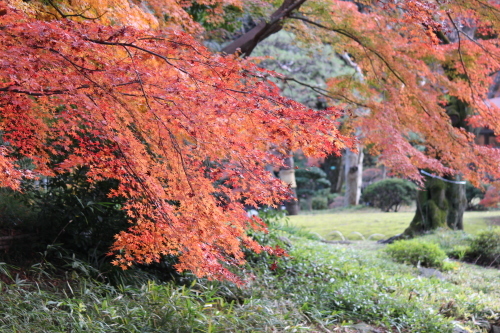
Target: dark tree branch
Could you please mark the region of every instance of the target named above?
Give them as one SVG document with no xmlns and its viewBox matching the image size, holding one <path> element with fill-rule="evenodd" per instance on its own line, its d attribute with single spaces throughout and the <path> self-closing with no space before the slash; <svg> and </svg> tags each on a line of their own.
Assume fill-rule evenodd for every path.
<svg viewBox="0 0 500 333">
<path fill-rule="evenodd" d="M 63 18 L 74 17 L 78 17 L 89 20 L 96 20 L 100 18 L 106 14 L 108 12 L 105 12 L 97 17 L 91 18 L 93 17 L 88 17 L 83 15 L 84 12 L 90 9 L 90 7 L 84 10 L 82 13 L 78 14 L 66 14 L 62 12 L 58 6 L 54 4 L 54 2 L 50 0 L 46 0 L 50 6 L 54 8 L 59 14 Z"/>
<path fill-rule="evenodd" d="M 285 0 L 283 4 L 273 13 L 268 21 L 262 21 L 255 27 L 248 32 L 225 47 L 222 51 L 227 54 L 235 54 L 239 51 L 243 57 L 248 57 L 256 46 L 260 42 L 271 35 L 280 31 L 283 27 L 283 22 L 285 18 L 289 18 L 291 16 L 292 12 L 300 8 L 307 0 Z"/>
<path fill-rule="evenodd" d="M 365 45 L 359 38 L 348 31 L 343 29 L 339 29 L 331 27 L 329 27 L 301 16 L 291 15 L 288 17 L 295 19 L 305 22 L 323 29 L 335 32 L 349 38 L 357 43 L 362 47 L 367 50 L 368 50 L 381 60 L 399 81 L 406 85 L 404 79 L 395 71 L 384 57 L 378 52 L 372 48 Z"/>
</svg>

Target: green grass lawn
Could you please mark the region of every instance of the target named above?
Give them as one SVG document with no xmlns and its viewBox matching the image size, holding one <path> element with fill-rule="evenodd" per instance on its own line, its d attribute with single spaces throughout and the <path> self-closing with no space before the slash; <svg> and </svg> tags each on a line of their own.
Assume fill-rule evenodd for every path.
<svg viewBox="0 0 500 333">
<path fill-rule="evenodd" d="M 339 232 L 347 239 L 354 240 L 361 239 L 358 233 L 362 234 L 366 239 L 372 235 L 374 239 L 387 238 L 403 232 L 411 221 L 414 215 L 414 211 L 394 212 L 385 213 L 379 210 L 369 209 L 363 209 L 359 210 L 349 210 L 325 213 L 315 212 L 312 214 L 307 214 L 289 217 L 291 225 L 299 226 L 318 234 L 322 237 L 329 240 L 340 238 Z M 489 228 L 492 224 L 500 222 L 500 211 L 492 211 L 488 212 L 466 212 L 464 218 L 464 223 L 465 231 L 469 233 L 476 233 L 481 230 Z"/>
</svg>

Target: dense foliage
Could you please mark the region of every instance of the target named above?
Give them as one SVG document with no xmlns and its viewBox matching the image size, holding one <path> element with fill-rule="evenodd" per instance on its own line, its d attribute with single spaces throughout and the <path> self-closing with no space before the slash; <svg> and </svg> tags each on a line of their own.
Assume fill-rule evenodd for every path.
<svg viewBox="0 0 500 333">
<path fill-rule="evenodd" d="M 90 185 L 110 180 L 118 185 L 108 195 L 121 200 L 132 226 L 117 235 L 111 252 L 117 255 L 115 263 L 125 268 L 135 262 L 148 264 L 168 255 L 180 256 L 178 270 L 190 269 L 200 276 L 235 278 L 224 266 L 243 263 L 242 245 L 258 251 L 263 249 L 246 234 L 248 227 L 259 228 L 260 221 L 247 219 L 243 205 L 275 205 L 290 197 L 287 187 L 264 170 L 267 165 L 282 166 L 281 157 L 300 147 L 306 154 L 324 156 L 345 147 L 347 140 L 339 135 L 334 121 L 341 113 L 335 109 L 313 111 L 282 97 L 270 77 L 286 78 L 257 68 L 249 62 L 210 52 L 194 39 L 206 29 L 236 31 L 223 19 L 238 21 L 246 12 L 256 18 L 255 27 L 223 50 L 233 55 L 239 46 L 244 54 L 284 26 L 294 30 L 298 38 L 305 43 L 330 45 L 325 55 L 341 59 L 352 71 L 328 81 L 328 89 L 314 88 L 316 93 L 329 96 L 350 115 L 345 131 L 363 133 L 361 139 L 393 172 L 421 181 L 420 169 L 428 169 L 450 178 L 460 174 L 475 184 L 500 177 L 500 151 L 475 144 L 471 128 L 487 127 L 499 134 L 498 109 L 485 101 L 500 65 L 498 59 L 499 3 L 476 0 L 436 2 L 424 0 L 355 2 L 332 0 L 239 1 L 235 0 L 196 1 L 150 0 L 143 7 L 129 1 L 29 1 L 0 1 L 0 128 L 3 134 L 0 146 L 0 185 L 20 190 L 22 181 L 43 175 L 51 177 L 85 168 Z M 24 167 L 20 161 L 29 161 L 30 167 Z"/>
<path fill-rule="evenodd" d="M 492 230 L 484 231 L 478 234 L 470 243 L 469 247 L 466 252 L 465 256 L 469 261 L 491 267 L 500 267 L 500 229 L 494 229 Z"/>
<path fill-rule="evenodd" d="M 82 170 L 90 192 L 104 181 L 114 184 L 105 195 L 112 201 L 118 198 L 132 225 L 116 235 L 112 250 L 116 257 L 115 264 L 127 269 L 133 262 L 148 264 L 168 255 L 179 256 L 178 270 L 190 270 L 201 276 L 236 279 L 224 266 L 243 263 L 242 246 L 258 251 L 264 249 L 245 234 L 247 229 L 264 227 L 258 219 L 248 219 L 243 205 L 275 205 L 289 197 L 287 186 L 265 170 L 267 165 L 282 165 L 281 154 L 300 148 L 307 154 L 326 155 L 344 146 L 343 139 L 335 129 L 338 111 L 334 109 L 314 111 L 279 95 L 279 89 L 266 78 L 270 75 L 248 62 L 212 54 L 189 35 L 178 31 L 145 31 L 129 27 L 108 27 L 88 20 L 83 23 L 67 20 L 40 21 L 0 1 L 0 94 L 2 141 L 0 148 L 1 185 L 20 190 L 23 180 L 43 175 L 53 177 Z M 29 160 L 29 167 L 23 167 L 18 160 Z"/>
<path fill-rule="evenodd" d="M 272 211 L 266 211 L 264 218 L 271 226 L 269 234 L 255 234 L 263 243 L 274 246 L 285 243 L 291 257 L 274 258 L 264 253 L 252 255 L 243 272 L 247 275 L 244 288 L 237 288 L 234 284 L 195 278 L 192 274 L 185 274 L 185 284 L 161 283 L 155 276 L 136 269 L 120 271 L 121 283 L 111 285 L 96 281 L 100 275 L 89 274 L 90 268 L 81 262 L 61 254 L 67 270 L 55 269 L 48 261 L 36 262 L 20 277 L 16 268 L 0 263 L 0 311 L 4 315 L 0 321 L 0 330 L 12 332 L 56 332 L 79 331 L 106 332 L 192 332 L 261 332 L 292 331 L 317 332 L 319 327 L 329 331 L 346 333 L 368 327 L 385 332 L 431 332 L 442 333 L 462 329 L 479 332 L 499 323 L 498 318 L 500 311 L 498 283 L 499 272 L 464 264 L 456 270 L 442 273 L 446 280 L 421 277 L 416 267 L 396 263 L 380 255 L 381 246 L 368 242 L 346 245 L 331 245 L 314 240 L 315 236 L 276 219 Z"/>
<path fill-rule="evenodd" d="M 417 266 L 417 265 L 425 267 L 436 268 L 446 268 L 445 260 L 447 257 L 445 251 L 440 248 L 439 245 L 431 243 L 423 242 L 417 239 L 410 240 L 401 240 L 387 246 L 385 252 L 394 260 L 401 263 L 405 263 Z"/>
<path fill-rule="evenodd" d="M 416 185 L 404 179 L 391 178 L 376 182 L 367 186 L 364 190 L 362 196 L 362 200 L 368 205 L 379 208 L 386 212 L 393 211 L 397 212 L 402 205 L 408 205 L 412 203 L 416 196 Z"/>
</svg>

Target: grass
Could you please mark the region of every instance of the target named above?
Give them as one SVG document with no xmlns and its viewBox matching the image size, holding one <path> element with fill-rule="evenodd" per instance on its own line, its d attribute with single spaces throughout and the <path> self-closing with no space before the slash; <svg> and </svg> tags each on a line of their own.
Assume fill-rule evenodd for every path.
<svg viewBox="0 0 500 333">
<path fill-rule="evenodd" d="M 369 325 L 372 331 L 408 333 L 415 332 L 438 333 L 451 333 L 459 327 L 464 332 L 487 332 L 490 325 L 500 326 L 500 271 L 462 263 L 456 265 L 456 269 L 442 272 L 442 279 L 423 277 L 418 267 L 393 262 L 384 251 L 384 245 L 368 241 L 346 245 L 325 243 L 317 240 L 315 235 L 290 223 L 283 223 L 269 216 L 265 219 L 271 223 L 270 233 L 253 235 L 265 245 L 285 247 L 291 256 L 276 258 L 265 253 L 249 254 L 248 263 L 237 272 L 244 278 L 245 284 L 240 288 L 231 283 L 196 279 L 187 273 L 182 286 L 173 282 L 148 281 L 149 276 L 136 269 L 137 278 L 113 286 L 93 280 L 86 269 L 78 268 L 85 263 L 72 259 L 79 265 L 66 265 L 70 270 L 65 272 L 46 270 L 35 264 L 30 268 L 32 272 L 17 276 L 18 268 L 0 263 L 0 332 L 221 332 L 361 332 L 355 328 Z M 445 248 L 452 248 L 468 237 L 464 232 L 441 232 L 424 237 L 424 241 L 438 243 Z M 470 225 L 487 226 L 485 220 L 500 214 L 474 213 L 467 217 Z M 369 211 L 357 211 L 359 216 L 381 216 L 385 214 Z M 390 213 L 391 218 L 402 214 Z M 337 216 L 352 214 L 344 212 Z"/>
<path fill-rule="evenodd" d="M 340 232 L 345 238 L 352 240 L 357 240 L 361 239 L 360 233 L 365 238 L 375 235 L 384 235 L 373 237 L 386 238 L 402 233 L 410 223 L 414 215 L 413 211 L 398 212 L 398 213 L 391 212 L 387 213 L 372 209 L 359 209 L 354 211 L 350 210 L 345 210 L 334 212 L 322 213 L 318 211 L 313 214 L 306 214 L 289 217 L 290 224 L 295 226 L 302 227 L 309 231 L 316 233 L 327 240 L 339 239 L 340 235 L 336 231 Z M 489 211 L 487 212 L 466 212 L 464 216 L 464 226 L 466 232 L 474 234 L 481 230 L 487 229 L 492 223 L 500 221 L 500 211 Z"/>
<path fill-rule="evenodd" d="M 53 284 L 27 280 L 1 284 L 0 303 L 0 332 L 243 332 L 360 332 L 355 328 L 366 324 L 378 332 L 402 332 L 451 333 L 457 326 L 472 332 L 486 332 L 487 323 L 496 323 L 500 317 L 500 289 L 498 285 L 500 271 L 463 264 L 453 271 L 443 273 L 445 281 L 420 276 L 417 267 L 396 263 L 388 259 L 381 250 L 383 246 L 370 242 L 360 242 L 353 246 L 327 244 L 304 237 L 306 233 L 297 234 L 289 228 L 271 231 L 275 236 L 288 238 L 290 256 L 277 259 L 264 254 L 254 255 L 240 273 L 246 274 L 245 285 L 241 289 L 230 283 L 193 279 L 189 285 L 180 286 L 173 283 L 144 282 L 133 285 L 110 286 L 78 275 L 54 288 Z"/>
</svg>

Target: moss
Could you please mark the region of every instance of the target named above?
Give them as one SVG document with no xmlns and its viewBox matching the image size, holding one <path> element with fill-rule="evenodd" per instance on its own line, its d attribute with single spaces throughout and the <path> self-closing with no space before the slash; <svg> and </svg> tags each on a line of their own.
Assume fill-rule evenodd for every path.
<svg viewBox="0 0 500 333">
<path fill-rule="evenodd" d="M 423 208 L 424 212 L 426 212 L 427 224 L 429 229 L 446 228 L 447 224 L 448 206 L 446 200 L 444 200 L 446 204 L 444 205 L 445 207 L 440 206 L 433 200 L 429 200 L 426 204 L 427 207 Z"/>
<path fill-rule="evenodd" d="M 444 181 L 437 179 L 429 179 L 426 184 L 426 189 L 418 192 L 417 211 L 409 227 L 405 230 L 404 235 L 412 237 L 426 231 L 442 227 L 447 228 L 447 221 L 449 206 L 446 196 L 447 185 Z"/>
</svg>

